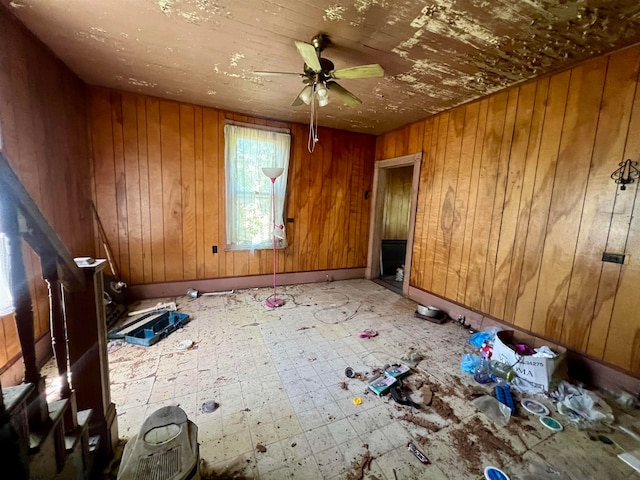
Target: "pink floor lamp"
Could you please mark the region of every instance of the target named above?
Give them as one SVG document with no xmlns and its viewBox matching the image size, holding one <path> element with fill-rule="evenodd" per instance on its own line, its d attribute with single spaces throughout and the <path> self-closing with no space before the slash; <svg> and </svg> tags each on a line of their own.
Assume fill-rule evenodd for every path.
<svg viewBox="0 0 640 480">
<path fill-rule="evenodd" d="M 268 307 L 275 308 L 283 306 L 285 302 L 283 298 L 277 298 L 276 289 L 276 275 L 277 267 L 276 244 L 277 238 L 282 238 L 283 232 L 283 226 L 277 225 L 276 220 L 275 193 L 275 181 L 283 173 L 284 169 L 282 168 L 275 168 L 263 167 L 262 170 L 265 175 L 270 178 L 272 185 L 272 203 L 273 225 L 272 235 L 273 237 L 273 260 L 274 264 L 273 273 L 273 294 L 267 298 L 265 302 Z"/>
</svg>

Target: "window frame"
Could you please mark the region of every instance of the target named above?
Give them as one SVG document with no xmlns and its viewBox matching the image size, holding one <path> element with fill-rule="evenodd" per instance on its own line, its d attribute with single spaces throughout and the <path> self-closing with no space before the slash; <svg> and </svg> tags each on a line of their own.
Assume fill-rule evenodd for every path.
<svg viewBox="0 0 640 480">
<path fill-rule="evenodd" d="M 273 248 L 273 237 L 257 243 L 245 242 L 240 243 L 235 239 L 232 230 L 234 221 L 230 216 L 239 215 L 233 211 L 233 197 L 238 197 L 239 193 L 245 196 L 261 197 L 260 202 L 267 201 L 269 225 L 273 225 L 271 196 L 272 192 L 271 180 L 261 171 L 261 167 L 285 167 L 282 175 L 276 179 L 275 185 L 277 202 L 280 201 L 280 205 L 276 204 L 276 224 L 282 225 L 284 239 L 276 239 L 276 249 L 285 249 L 288 245 L 286 237 L 286 226 L 285 215 L 286 211 L 289 167 L 291 160 L 291 134 L 289 129 L 265 126 L 248 123 L 226 120 L 224 130 L 225 154 L 224 158 L 225 174 L 225 234 L 224 251 L 244 251 L 265 250 Z M 254 165 L 264 182 L 260 181 L 260 190 L 253 192 L 246 190 L 242 192 L 233 189 L 231 184 L 234 178 L 233 168 L 232 164 L 236 154 L 232 149 L 236 149 L 238 137 L 234 139 L 235 145 L 230 144 L 227 126 L 243 129 L 253 130 L 252 134 L 262 131 L 271 134 L 282 134 L 286 137 L 273 137 L 289 140 L 283 148 L 283 155 L 280 159 L 271 158 L 265 161 L 257 161 Z M 282 165 L 277 163 L 282 161 Z"/>
</svg>

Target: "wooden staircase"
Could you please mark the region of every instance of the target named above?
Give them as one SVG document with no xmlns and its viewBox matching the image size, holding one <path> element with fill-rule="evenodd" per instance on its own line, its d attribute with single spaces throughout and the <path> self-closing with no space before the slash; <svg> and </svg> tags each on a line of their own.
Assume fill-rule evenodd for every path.
<svg viewBox="0 0 640 480">
<path fill-rule="evenodd" d="M 41 213 L 0 152 L 0 231 L 6 237 L 10 260 L 11 289 L 15 307 L 15 316 L 25 369 L 24 384 L 0 389 L 0 458 L 5 457 L 1 476 L 14 480 L 31 479 L 81 480 L 95 478 L 98 471 L 111 458 L 118 439 L 115 407 L 110 399 L 102 273 L 106 261 L 87 258 L 73 258 Z M 43 275 L 49 290 L 51 340 L 56 363 L 61 380 L 60 398 L 47 403 L 44 382 L 36 363 L 32 304 L 22 256 L 22 242 L 27 243 L 40 257 Z"/>
</svg>

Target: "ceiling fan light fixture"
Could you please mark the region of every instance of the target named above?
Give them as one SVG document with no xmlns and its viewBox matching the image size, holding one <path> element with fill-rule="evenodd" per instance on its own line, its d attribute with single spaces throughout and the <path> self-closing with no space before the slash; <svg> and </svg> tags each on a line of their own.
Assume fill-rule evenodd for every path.
<svg viewBox="0 0 640 480">
<path fill-rule="evenodd" d="M 316 92 L 318 100 L 318 106 L 323 107 L 330 103 L 329 94 L 328 89 L 323 85 L 321 84 L 316 87 Z"/>
<path fill-rule="evenodd" d="M 319 99 L 324 98 L 326 98 L 328 95 L 328 91 L 326 87 L 324 85 L 320 84 L 316 87 L 316 92 Z"/>
<path fill-rule="evenodd" d="M 313 98 L 313 88 L 309 85 L 302 90 L 302 91 L 299 96 L 305 104 L 310 105 Z"/>
</svg>

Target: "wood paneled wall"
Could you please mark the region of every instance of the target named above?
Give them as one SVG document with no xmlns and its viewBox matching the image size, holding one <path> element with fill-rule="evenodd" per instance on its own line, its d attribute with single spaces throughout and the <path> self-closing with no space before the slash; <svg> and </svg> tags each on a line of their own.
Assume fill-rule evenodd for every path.
<svg viewBox="0 0 640 480">
<path fill-rule="evenodd" d="M 3 153 L 35 202 L 73 255 L 94 255 L 94 243 L 89 206 L 90 182 L 85 86 L 78 78 L 8 12 L 0 5 L 0 133 Z M 36 337 L 47 333 L 49 324 L 47 287 L 41 277 L 40 260 L 26 244 L 23 251 L 34 308 Z M 0 318 L 0 369 L 20 352 L 13 315 Z"/>
<path fill-rule="evenodd" d="M 375 137 L 328 129 L 319 129 L 320 140 L 313 154 L 307 152 L 308 126 L 250 118 L 222 111 L 98 88 L 90 88 L 90 123 L 94 160 L 94 181 L 97 208 L 124 281 L 136 284 L 263 274 L 273 272 L 272 250 L 225 252 L 225 212 L 224 127 L 225 119 L 291 129 L 292 141 L 286 216 L 295 220 L 287 224 L 288 248 L 277 253 L 279 272 L 293 272 L 366 266 L 368 225 L 370 200 L 364 199 L 366 190 L 371 190 L 374 162 Z M 218 254 L 212 254 L 212 245 L 218 245 Z"/>
<path fill-rule="evenodd" d="M 609 176 L 624 159 L 640 160 L 640 89 L 638 85 L 640 45 L 589 62 L 565 72 L 517 87 L 377 137 L 376 156 L 377 160 L 424 151 L 418 203 L 411 284 L 527 330 L 639 375 L 640 371 L 640 296 L 636 291 L 640 283 L 640 198 L 637 182 L 620 191 Z M 625 265 L 602 262 L 602 252 L 626 253 Z"/>
<path fill-rule="evenodd" d="M 381 239 L 394 240 L 405 240 L 408 238 L 410 207 L 413 176 L 413 166 L 388 169 L 386 173 L 386 181 L 381 234 Z"/>
</svg>

